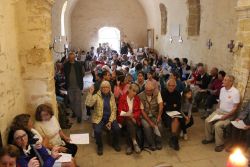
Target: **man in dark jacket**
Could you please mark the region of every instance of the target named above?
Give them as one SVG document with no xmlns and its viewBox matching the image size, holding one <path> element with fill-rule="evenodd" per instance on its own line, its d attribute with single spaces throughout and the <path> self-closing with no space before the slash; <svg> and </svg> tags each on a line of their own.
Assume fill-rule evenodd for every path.
<svg viewBox="0 0 250 167">
<path fill-rule="evenodd" d="M 83 71 L 82 66 L 80 62 L 75 61 L 75 55 L 72 51 L 69 55 L 69 59 L 64 65 L 64 69 L 66 84 L 66 89 L 67 89 L 70 102 L 70 106 L 73 112 L 73 114 L 77 117 L 77 121 L 79 124 L 82 120 L 82 98 L 83 80 Z"/>
</svg>

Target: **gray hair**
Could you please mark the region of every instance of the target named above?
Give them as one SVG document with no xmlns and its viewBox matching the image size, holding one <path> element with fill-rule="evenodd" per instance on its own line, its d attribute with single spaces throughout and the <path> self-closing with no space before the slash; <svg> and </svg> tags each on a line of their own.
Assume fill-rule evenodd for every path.
<svg viewBox="0 0 250 167">
<path fill-rule="evenodd" d="M 155 89 L 155 87 L 152 82 L 148 82 L 148 80 L 145 85 L 145 89 L 153 89 L 151 90 Z"/>
<path fill-rule="evenodd" d="M 233 84 L 235 80 L 235 77 L 232 75 L 226 75 L 226 77 L 228 77 Z"/>
<path fill-rule="evenodd" d="M 129 88 L 130 90 L 133 89 L 136 91 L 137 94 L 139 91 L 139 86 L 137 84 L 133 83 L 131 84 L 130 84 Z"/>
<path fill-rule="evenodd" d="M 107 81 L 102 81 L 101 86 L 100 84 L 100 88 L 107 87 L 111 88 L 111 86 L 109 82 Z"/>
</svg>

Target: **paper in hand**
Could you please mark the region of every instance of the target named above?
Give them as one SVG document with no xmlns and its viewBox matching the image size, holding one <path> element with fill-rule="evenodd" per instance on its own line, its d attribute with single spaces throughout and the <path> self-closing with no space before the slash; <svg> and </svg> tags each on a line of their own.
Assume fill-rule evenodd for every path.
<svg viewBox="0 0 250 167">
<path fill-rule="evenodd" d="M 216 114 L 207 122 L 211 122 L 219 120 L 224 116 L 222 115 Z"/>
<path fill-rule="evenodd" d="M 123 111 L 121 111 L 120 116 L 127 117 L 131 115 L 131 113 Z"/>
<path fill-rule="evenodd" d="M 232 125 L 239 129 L 245 129 L 246 128 L 246 124 L 241 120 L 239 121 L 231 121 Z"/>
<path fill-rule="evenodd" d="M 156 135 L 160 137 L 161 137 L 161 134 L 157 125 L 156 127 L 155 125 L 154 130 L 155 135 Z"/>
<path fill-rule="evenodd" d="M 168 111 L 165 113 L 171 117 L 177 117 L 181 116 L 181 113 L 177 111 Z"/>
<path fill-rule="evenodd" d="M 71 139 L 70 143 L 77 144 L 89 144 L 89 133 L 84 133 L 86 134 L 70 134 L 70 139 Z"/>
<path fill-rule="evenodd" d="M 58 158 L 60 159 L 58 159 L 54 162 L 64 163 L 65 162 L 71 162 L 72 160 L 72 155 L 70 154 L 62 153 L 58 153 L 62 156 Z"/>
</svg>

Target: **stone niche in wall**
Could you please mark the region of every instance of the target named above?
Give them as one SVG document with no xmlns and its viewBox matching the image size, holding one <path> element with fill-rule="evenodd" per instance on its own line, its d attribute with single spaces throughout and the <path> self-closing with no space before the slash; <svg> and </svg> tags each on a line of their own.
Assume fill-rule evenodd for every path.
<svg viewBox="0 0 250 167">
<path fill-rule="evenodd" d="M 166 35 L 167 31 L 167 9 L 165 5 L 161 3 L 159 5 L 161 16 L 161 35 Z"/>
<path fill-rule="evenodd" d="M 200 27 L 201 17 L 201 13 L 200 0 L 187 0 L 188 10 L 189 12 L 187 22 L 188 26 L 187 28 L 188 36 L 198 36 L 200 33 Z"/>
</svg>

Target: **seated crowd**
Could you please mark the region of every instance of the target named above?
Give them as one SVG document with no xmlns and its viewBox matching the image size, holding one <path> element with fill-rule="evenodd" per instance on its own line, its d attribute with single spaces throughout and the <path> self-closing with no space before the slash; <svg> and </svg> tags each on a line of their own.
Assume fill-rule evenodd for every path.
<svg viewBox="0 0 250 167">
<path fill-rule="evenodd" d="M 65 135 L 60 126 L 57 119 L 54 115 L 54 113 L 50 104 L 42 104 L 37 107 L 35 114 L 35 119 L 36 121 L 34 125 L 32 120 L 33 120 L 29 114 L 21 114 L 16 116 L 13 120 L 9 129 L 8 141 L 8 145 L 0 149 L 0 167 L 12 166 L 23 167 L 56 167 L 60 166 L 65 167 L 77 167 L 74 157 L 77 152 L 77 146 L 74 144 L 70 144 L 70 138 L 66 135 Z M 61 156 L 60 153 L 64 153 L 71 154 L 73 158 L 71 162 L 65 163 L 55 162 Z"/>
<path fill-rule="evenodd" d="M 234 77 L 215 67 L 211 69 L 210 74 L 206 73 L 206 67 L 202 62 L 194 66 L 188 65 L 188 58 L 176 58 L 172 59 L 166 56 L 159 56 L 151 49 L 138 49 L 137 52 L 130 49 L 123 49 L 124 53 L 120 55 L 115 52 L 108 52 L 99 45 L 97 54 L 92 59 L 92 72 L 94 84 L 91 88 L 87 96 L 86 104 L 89 116 L 91 115 L 97 146 L 98 155 L 103 155 L 103 145 L 100 136 L 102 128 L 107 129 L 112 129 L 113 134 L 125 134 L 127 142 L 126 154 L 130 154 L 134 151 L 139 154 L 142 149 L 147 148 L 153 151 L 162 149 L 162 134 L 169 134 L 169 145 L 175 150 L 180 150 L 179 141 L 180 136 L 188 140 L 187 129 L 195 123 L 191 112 L 199 111 L 201 118 L 205 120 L 205 138 L 201 143 L 206 144 L 215 141 L 216 146 L 214 150 L 218 152 L 224 150 L 224 131 L 230 125 L 230 121 L 235 119 L 240 103 L 240 96 L 239 92 L 234 86 Z M 116 151 L 120 151 L 119 140 L 112 145 Z M 210 121 L 215 114 L 224 115 L 219 119 Z M 177 116 L 169 116 L 172 111 L 177 111 L 181 114 Z M 249 124 L 246 120 L 247 125 L 245 131 L 249 129 Z"/>
<path fill-rule="evenodd" d="M 242 121 L 246 124 L 245 128 L 240 130 L 232 126 L 230 148 L 242 142 L 245 144 L 243 148 L 248 148 L 250 144 L 250 101 L 245 108 L 240 109 L 240 93 L 234 86 L 234 77 L 214 67 L 208 75 L 204 63 L 199 63 L 194 66 L 188 65 L 188 58 L 170 58 L 166 56 L 159 56 L 151 49 L 139 49 L 136 54 L 130 47 L 123 43 L 121 56 L 116 52 L 101 46 L 97 49 L 97 54 L 94 53 L 94 48 L 82 59 L 84 52 L 80 50 L 76 53 L 70 52 L 67 59 L 57 62 L 55 79 L 56 83 L 56 94 L 64 99 L 65 104 L 70 106 L 79 124 L 82 118 L 81 97 L 83 86 L 84 67 L 92 72 L 94 84 L 89 89 L 85 102 L 88 116 L 91 117 L 98 156 L 103 154 L 103 145 L 102 134 L 103 130 L 109 132 L 112 137 L 112 145 L 116 152 L 121 151 L 120 139 L 125 138 L 127 145 L 125 154 L 129 155 L 134 152 L 138 154 L 144 149 L 154 151 L 163 149 L 162 141 L 166 135 L 170 147 L 177 151 L 180 149 L 179 141 L 181 137 L 188 141 L 187 129 L 194 125 L 193 112 L 199 111 L 201 118 L 205 120 L 205 138 L 201 143 L 206 144 L 215 142 L 215 151 L 220 152 L 225 148 L 225 141 L 224 132 L 232 120 Z M 57 119 L 54 115 L 52 108 L 49 104 L 40 104 L 35 111 L 35 124 L 33 125 L 31 116 L 27 114 L 16 115 L 9 129 L 8 145 L 0 149 L 0 167 L 8 165 L 35 167 L 40 166 L 77 166 L 74 158 L 77 152 L 77 146 L 70 143 L 70 138 L 63 132 Z M 55 160 L 60 157 L 60 153 L 67 153 L 72 155 L 72 162 L 56 164 Z M 68 93 L 62 93 L 62 88 L 68 91 Z M 178 115 L 172 115 L 176 110 Z M 243 138 L 240 134 L 247 134 Z M 91 66 L 85 62 L 91 62 Z M 213 119 L 219 114 L 219 118 Z"/>
</svg>

